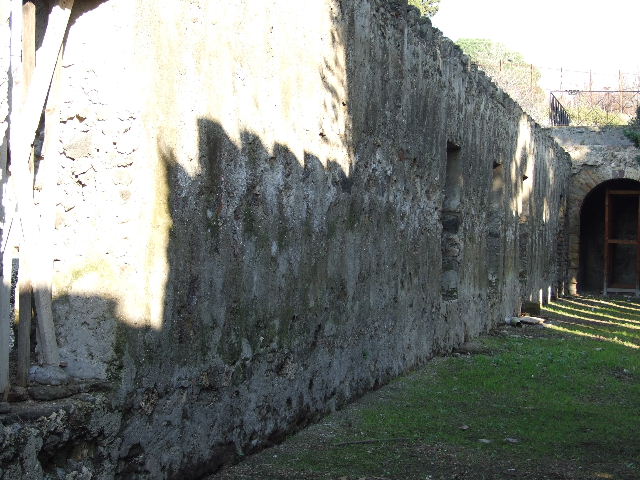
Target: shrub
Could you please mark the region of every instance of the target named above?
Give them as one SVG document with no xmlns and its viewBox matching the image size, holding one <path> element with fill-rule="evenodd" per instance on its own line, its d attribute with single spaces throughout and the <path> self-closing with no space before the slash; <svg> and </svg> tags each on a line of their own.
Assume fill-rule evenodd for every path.
<svg viewBox="0 0 640 480">
<path fill-rule="evenodd" d="M 640 105 L 636 109 L 636 115 L 629 122 L 627 128 L 625 128 L 624 133 L 636 146 L 640 148 Z"/>
</svg>

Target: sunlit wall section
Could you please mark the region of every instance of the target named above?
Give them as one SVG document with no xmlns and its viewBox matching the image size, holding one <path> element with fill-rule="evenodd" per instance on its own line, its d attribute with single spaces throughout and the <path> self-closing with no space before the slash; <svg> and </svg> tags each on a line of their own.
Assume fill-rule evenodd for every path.
<svg viewBox="0 0 640 480">
<path fill-rule="evenodd" d="M 149 225 L 144 220 L 152 186 L 139 180 L 148 176 L 144 147 L 139 84 L 135 74 L 135 58 L 131 47 L 134 38 L 135 4 L 127 1 L 113 0 L 108 2 L 76 2 L 65 41 L 59 78 L 56 82 L 59 123 L 51 128 L 58 140 L 46 139 L 50 148 L 44 161 L 52 162 L 57 175 L 54 197 L 56 218 L 52 249 L 54 261 L 53 295 L 54 318 L 61 356 L 70 375 L 81 378 L 107 378 L 113 366 L 121 360 L 115 355 L 118 323 L 143 327 L 150 326 L 150 320 L 144 316 L 145 304 L 143 292 L 139 287 L 145 277 L 143 260 Z M 46 25 L 46 15 L 38 18 L 42 31 Z M 36 202 L 40 201 L 38 191 L 39 178 L 36 173 Z M 36 152 L 42 140 L 40 131 L 36 140 Z"/>
<path fill-rule="evenodd" d="M 81 3 L 73 15 L 64 56 L 56 246 L 55 311 L 62 356 L 75 375 L 110 379 L 126 414 L 120 432 L 122 457 L 144 459 L 139 468 L 157 478 L 187 470 L 195 476 L 275 438 L 440 353 L 448 351 L 518 311 L 521 300 L 545 282 L 536 279 L 553 260 L 553 214 L 557 201 L 548 186 L 563 183 L 568 167 L 546 135 L 453 44 L 402 1 L 372 0 L 247 1 L 200 0 L 176 2 L 108 0 Z M 529 263 L 521 262 L 520 251 L 527 252 Z"/>
</svg>

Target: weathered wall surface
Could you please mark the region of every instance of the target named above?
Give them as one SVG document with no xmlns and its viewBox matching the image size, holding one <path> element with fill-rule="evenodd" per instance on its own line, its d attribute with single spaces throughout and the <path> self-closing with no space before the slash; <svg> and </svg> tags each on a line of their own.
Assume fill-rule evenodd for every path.
<svg viewBox="0 0 640 480">
<path fill-rule="evenodd" d="M 138 259 L 145 258 L 144 243 L 148 226 L 144 212 L 151 208 L 147 199 L 151 194 L 144 180 L 153 170 L 141 148 L 143 133 L 140 117 L 141 105 L 137 98 L 141 89 L 136 82 L 135 63 L 133 55 L 135 2 L 113 1 L 109 2 L 80 2 L 74 9 L 64 52 L 60 98 L 60 139 L 58 151 L 58 183 L 56 202 L 54 313 L 59 320 L 58 337 L 62 358 L 69 363 L 68 372 L 77 377 L 104 378 L 107 374 L 107 367 L 114 359 L 117 319 L 137 319 L 136 314 L 128 311 L 129 305 L 144 305 L 144 300 L 134 296 L 141 293 L 134 287 L 145 280 Z M 144 179 L 134 186 L 135 177 Z M 118 40 L 105 42 L 109 36 Z"/>
<path fill-rule="evenodd" d="M 4 2 L 0 7 L 0 37 L 1 41 L 0 46 L 0 143 L 0 152 L 6 152 L 7 142 L 6 136 L 8 127 L 9 101 L 8 102 L 9 82 L 10 52 L 10 35 L 9 22 L 10 10 L 8 2 Z"/>
<path fill-rule="evenodd" d="M 640 152 L 623 133 L 624 127 L 558 127 L 550 130 L 558 142 L 571 156 L 572 167 L 569 190 L 567 236 L 568 266 L 567 293 L 576 294 L 578 290 L 578 279 L 580 267 L 580 214 L 584 199 L 593 189 L 603 182 L 616 179 L 627 179 L 640 181 Z"/>
<path fill-rule="evenodd" d="M 0 7 L 0 162 L 1 178 L 5 178 L 8 147 L 9 101 L 9 79 L 10 57 L 10 30 L 9 26 L 10 10 L 8 2 L 4 2 Z M 10 344 L 10 328 L 8 322 L 4 322 L 0 321 L 0 365 L 8 363 L 9 355 L 8 347 Z M 8 385 L 8 369 L 4 369 L 0 368 L 0 397 L 4 396 L 3 394 Z M 7 289 L 3 289 L 0 284 L 0 298 L 7 294 Z M 0 210 L 0 217 L 4 223 L 4 212 Z M 7 317 L 6 312 L 0 312 L 0 316 Z M 0 192 L 0 198 L 4 197 L 4 192 Z"/>
<path fill-rule="evenodd" d="M 233 456 L 269 443 L 287 431 L 488 328 L 519 309 L 521 300 L 541 298 L 559 283 L 555 259 L 560 208 L 570 167 L 565 153 L 448 40 L 404 4 L 380 0 L 269 1 L 257 11 L 253 2 L 194 1 L 158 4 L 149 0 L 81 3 L 75 11 L 65 50 L 56 251 L 55 313 L 61 352 L 73 376 L 107 378 L 118 384 L 115 408 L 121 415 L 119 462 L 110 473 L 125 478 L 183 478 L 207 471 Z"/>
<path fill-rule="evenodd" d="M 37 404 L 24 403 L 15 405 L 11 413 L 3 417 L 0 426 L 0 478 L 4 480 L 23 479 L 102 479 L 113 478 L 114 466 L 118 461 L 118 432 L 120 424 L 120 414 L 112 408 L 110 400 L 103 394 L 95 393 L 84 393 L 73 398 Z"/>
</svg>

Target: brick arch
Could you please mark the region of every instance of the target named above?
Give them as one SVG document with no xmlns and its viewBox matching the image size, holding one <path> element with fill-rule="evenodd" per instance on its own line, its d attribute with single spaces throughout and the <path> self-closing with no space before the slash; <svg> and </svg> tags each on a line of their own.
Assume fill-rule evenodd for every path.
<svg viewBox="0 0 640 480">
<path fill-rule="evenodd" d="M 640 182 L 640 165 L 636 168 L 625 168 L 615 169 L 611 164 L 599 167 L 583 168 L 572 177 L 571 182 L 568 215 L 568 294 L 573 295 L 577 294 L 577 289 L 580 255 L 580 216 L 583 203 L 588 194 L 599 185 L 610 180 L 624 179 L 633 180 Z"/>
</svg>

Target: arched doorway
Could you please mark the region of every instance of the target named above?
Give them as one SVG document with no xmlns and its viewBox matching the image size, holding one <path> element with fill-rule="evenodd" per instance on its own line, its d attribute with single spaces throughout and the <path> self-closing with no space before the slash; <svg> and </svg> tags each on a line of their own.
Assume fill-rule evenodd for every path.
<svg viewBox="0 0 640 480">
<path fill-rule="evenodd" d="M 627 179 L 616 179 L 601 183 L 591 190 L 584 200 L 580 212 L 580 243 L 578 284 L 580 293 L 625 293 L 640 294 L 640 182 Z"/>
</svg>

